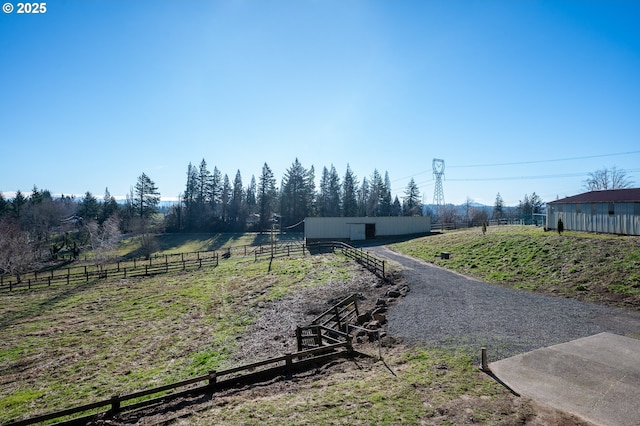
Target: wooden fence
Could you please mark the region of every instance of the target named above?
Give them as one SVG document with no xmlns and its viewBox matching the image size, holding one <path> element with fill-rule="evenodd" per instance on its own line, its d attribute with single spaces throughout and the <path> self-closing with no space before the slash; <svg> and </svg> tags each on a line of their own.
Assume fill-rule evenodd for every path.
<svg viewBox="0 0 640 426">
<path fill-rule="evenodd" d="M 296 332 L 298 347 L 297 352 L 221 371 L 212 371 L 208 374 L 161 386 L 124 395 L 115 395 L 107 399 L 59 411 L 9 423 L 4 426 L 24 426 L 85 413 L 85 417 L 68 420 L 75 425 L 96 417 L 96 412 L 87 416 L 87 412 L 109 407 L 108 412 L 116 413 L 125 409 L 133 409 L 158 403 L 169 398 L 174 398 L 191 394 L 218 391 L 242 384 L 248 384 L 283 374 L 290 374 L 308 366 L 326 361 L 335 357 L 353 354 L 352 336 L 347 332 L 352 322 L 356 321 L 358 315 L 357 296 L 353 294 L 337 303 L 314 319 L 310 325 L 298 327 Z M 137 401 L 125 406 L 122 404 L 133 400 Z M 181 388 L 188 388 L 181 391 L 175 391 Z M 204 385 L 192 386 L 204 382 Z M 152 394 L 157 396 L 148 399 Z M 227 379 L 219 380 L 227 375 Z M 167 395 L 170 390 L 174 392 Z"/>
<path fill-rule="evenodd" d="M 463 229 L 482 226 L 482 222 L 466 222 L 462 221 L 460 222 L 432 223 L 431 227 L 431 231 L 441 231 Z M 488 226 L 513 225 L 524 225 L 525 221 L 522 219 L 507 219 L 493 220 L 486 221 Z"/>
<path fill-rule="evenodd" d="M 352 339 L 347 332 L 349 323 L 356 322 L 358 317 L 357 296 L 354 294 L 342 300 L 321 314 L 312 321 L 310 325 L 297 327 L 296 334 L 298 351 L 321 346 L 327 344 L 331 345 L 341 341 Z"/>
<path fill-rule="evenodd" d="M 0 291 L 5 290 L 11 291 L 17 288 L 33 288 L 49 286 L 53 284 L 76 284 L 85 283 L 97 279 L 103 279 L 116 277 L 127 278 L 156 275 L 170 272 L 200 269 L 204 267 L 216 267 L 219 262 L 219 256 L 217 252 L 195 252 L 173 255 L 166 255 L 159 257 L 152 257 L 147 260 L 134 259 L 129 261 L 122 261 L 103 267 L 92 265 L 85 265 L 41 272 L 33 272 L 21 275 L 19 280 L 15 277 L 0 276 Z"/>
<path fill-rule="evenodd" d="M 110 398 L 76 407 L 9 423 L 4 426 L 23 426 L 75 415 L 102 408 L 109 407 L 108 412 L 115 413 L 127 409 L 133 409 L 148 405 L 155 404 L 167 399 L 193 394 L 218 391 L 243 384 L 252 383 L 283 374 L 290 374 L 312 365 L 323 362 L 338 356 L 346 356 L 352 354 L 351 338 L 335 343 L 293 353 L 288 353 L 282 356 L 221 371 L 212 371 L 205 375 L 161 386 L 124 395 L 116 395 Z M 135 403 L 124 405 L 128 401 L 136 400 L 169 391 L 173 391 L 204 382 L 204 384 L 181 391 Z M 96 417 L 95 413 L 85 417 L 73 419 L 74 424 L 89 420 Z M 225 376 L 230 376 L 223 380 L 219 379 Z M 262 371 L 253 371 L 263 367 Z"/>
<path fill-rule="evenodd" d="M 290 256 L 293 254 L 300 254 L 304 256 L 306 255 L 308 251 L 306 246 L 304 243 L 296 244 L 289 244 L 285 244 L 263 245 L 259 247 L 254 251 L 254 255 L 255 261 L 262 259 L 268 258 L 270 259 L 278 257 Z"/>
</svg>

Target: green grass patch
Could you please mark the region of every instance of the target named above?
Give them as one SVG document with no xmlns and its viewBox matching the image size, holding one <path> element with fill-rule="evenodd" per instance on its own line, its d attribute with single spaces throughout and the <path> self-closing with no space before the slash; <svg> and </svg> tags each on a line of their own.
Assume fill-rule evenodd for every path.
<svg viewBox="0 0 640 426">
<path fill-rule="evenodd" d="M 267 395 L 234 398 L 221 405 L 199 410 L 189 418 L 190 424 L 203 425 L 215 423 L 257 425 L 373 424 L 378 425 L 413 424 L 463 424 L 474 423 L 491 424 L 501 420 L 502 424 L 517 423 L 517 418 L 510 418 L 511 407 L 504 412 L 510 402 L 508 391 L 486 376 L 473 366 L 469 354 L 414 348 L 407 351 L 386 354 L 384 363 L 380 361 L 363 367 L 350 369 L 325 376 L 319 376 L 308 382 L 292 383 Z M 496 409 L 496 400 L 501 409 Z"/>
<path fill-rule="evenodd" d="M 340 256 L 320 255 L 298 258 L 274 259 L 269 272 L 269 262 L 237 257 L 222 261 L 218 267 L 189 272 L 180 272 L 144 278 L 99 280 L 76 286 L 59 286 L 1 294 L 0 312 L 0 423 L 75 406 L 89 402 L 156 386 L 230 367 L 237 339 L 255 319 L 252 315 L 258 303 L 277 299 L 304 287 L 323 285 L 333 279 L 346 279 L 360 269 L 358 265 Z"/>
</svg>

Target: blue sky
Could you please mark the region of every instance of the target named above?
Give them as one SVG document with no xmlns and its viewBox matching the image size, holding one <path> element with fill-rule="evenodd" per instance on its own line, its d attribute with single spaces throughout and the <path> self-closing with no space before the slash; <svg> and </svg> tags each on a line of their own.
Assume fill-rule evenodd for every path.
<svg viewBox="0 0 640 426">
<path fill-rule="evenodd" d="M 47 2 L 44 15 L 0 13 L 0 191 L 9 196 L 18 189 L 30 193 L 33 185 L 58 193 L 83 195 L 88 190 L 100 198 L 107 186 L 112 195 L 124 196 L 143 171 L 152 178 L 167 201 L 185 190 L 187 164 L 206 160 L 211 171 L 215 165 L 232 180 L 239 169 L 246 186 L 266 161 L 279 180 L 297 157 L 307 169 L 313 165 L 319 178 L 322 168 L 334 165 L 342 178 L 348 163 L 360 181 L 377 170 L 390 176 L 393 192 L 401 197 L 412 176 L 428 204 L 433 201 L 434 183 L 431 168 L 433 158 L 445 159 L 444 201 L 462 204 L 467 198 L 492 206 L 498 191 L 509 206 L 534 191 L 546 201 L 582 192 L 587 173 L 615 165 L 640 185 L 640 1 L 579 1 L 243 0 L 216 1 L 138 0 L 57 0 Z"/>
</svg>

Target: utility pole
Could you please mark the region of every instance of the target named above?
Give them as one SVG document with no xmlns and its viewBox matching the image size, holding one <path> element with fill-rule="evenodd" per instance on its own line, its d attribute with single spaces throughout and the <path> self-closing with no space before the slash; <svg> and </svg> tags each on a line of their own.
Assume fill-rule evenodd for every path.
<svg viewBox="0 0 640 426">
<path fill-rule="evenodd" d="M 434 201 L 433 201 L 436 206 L 436 213 L 439 219 L 441 219 L 440 216 L 442 208 L 445 204 L 443 187 L 442 182 L 444 176 L 445 164 L 444 159 L 438 159 L 434 158 L 432 164 L 432 168 L 435 181 L 434 196 Z"/>
</svg>

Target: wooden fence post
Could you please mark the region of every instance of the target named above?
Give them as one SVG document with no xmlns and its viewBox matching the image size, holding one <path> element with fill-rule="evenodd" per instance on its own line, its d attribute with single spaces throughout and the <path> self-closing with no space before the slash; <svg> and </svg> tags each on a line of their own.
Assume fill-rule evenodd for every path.
<svg viewBox="0 0 640 426">
<path fill-rule="evenodd" d="M 297 342 L 298 352 L 302 351 L 302 331 L 299 325 L 296 329 L 296 334 Z"/>
<path fill-rule="evenodd" d="M 111 397 L 111 411 L 115 413 L 119 412 L 121 407 L 120 402 L 120 397 L 119 395 L 115 395 Z"/>
<path fill-rule="evenodd" d="M 217 373 L 215 370 L 211 370 L 208 374 L 209 374 L 208 385 L 211 387 L 216 385 L 217 381 Z"/>
<path fill-rule="evenodd" d="M 335 315 L 338 329 L 342 331 L 342 326 L 340 320 L 340 316 L 337 304 L 334 308 L 335 313 L 333 314 Z"/>
<path fill-rule="evenodd" d="M 356 314 L 356 318 L 359 317 L 358 307 L 357 302 L 357 298 L 356 294 L 353 294 L 352 297 L 352 302 L 354 305 L 354 309 Z"/>
<path fill-rule="evenodd" d="M 285 358 L 286 356 L 285 363 L 287 372 L 289 372 L 291 371 L 292 363 L 292 354 L 288 352 L 286 353 L 285 354 Z"/>
</svg>

